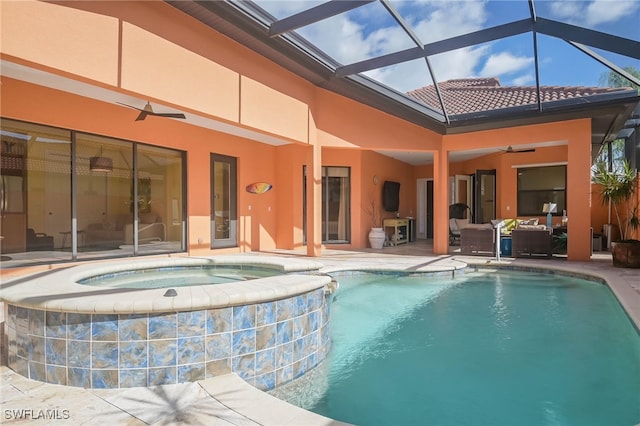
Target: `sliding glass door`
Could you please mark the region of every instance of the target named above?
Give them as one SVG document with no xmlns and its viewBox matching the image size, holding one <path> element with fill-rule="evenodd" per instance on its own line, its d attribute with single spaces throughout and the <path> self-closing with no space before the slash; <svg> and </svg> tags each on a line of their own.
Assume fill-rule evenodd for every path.
<svg viewBox="0 0 640 426">
<path fill-rule="evenodd" d="M 3 119 L 0 131 L 1 140 L 0 197 L 1 216 L 0 227 L 3 261 L 10 262 L 9 266 L 67 261 L 75 259 L 114 257 L 184 251 L 186 246 L 185 193 L 185 157 L 184 152 L 114 138 L 7 119 Z"/>
<path fill-rule="evenodd" d="M 350 240 L 350 169 L 346 167 L 322 167 L 322 243 L 348 243 Z M 303 216 L 303 240 L 306 245 L 307 239 L 307 222 L 306 217 L 307 207 L 307 193 L 306 189 L 307 175 L 307 167 L 303 166 L 302 176 L 303 182 L 302 206 Z"/>
</svg>

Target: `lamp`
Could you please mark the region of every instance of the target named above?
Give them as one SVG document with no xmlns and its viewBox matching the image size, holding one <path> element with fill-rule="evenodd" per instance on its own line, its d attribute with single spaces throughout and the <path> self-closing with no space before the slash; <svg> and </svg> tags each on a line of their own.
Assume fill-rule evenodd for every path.
<svg viewBox="0 0 640 426">
<path fill-rule="evenodd" d="M 543 208 L 543 213 L 547 213 L 547 225 L 546 223 L 547 228 L 551 228 L 552 226 L 552 213 L 556 213 L 557 211 L 557 205 L 556 203 L 552 203 L 548 202 L 550 203 L 544 203 Z"/>
<path fill-rule="evenodd" d="M 90 158 L 90 170 L 97 172 L 113 172 L 113 162 L 112 158 L 103 156 L 102 153 L 102 146 L 101 146 L 99 155 Z"/>
</svg>

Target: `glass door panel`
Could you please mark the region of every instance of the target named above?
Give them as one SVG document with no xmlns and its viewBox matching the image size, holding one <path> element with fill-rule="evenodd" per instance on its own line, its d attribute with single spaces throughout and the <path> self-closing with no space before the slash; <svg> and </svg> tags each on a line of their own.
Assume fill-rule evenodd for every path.
<svg viewBox="0 0 640 426">
<path fill-rule="evenodd" d="M 78 244 L 79 258 L 113 256 L 126 256 L 134 254 L 133 235 L 133 217 L 134 209 L 131 190 L 133 181 L 133 143 L 94 135 L 80 134 L 76 136 L 77 146 L 76 150 L 77 160 L 76 174 L 77 178 L 77 219 L 79 234 Z"/>
<path fill-rule="evenodd" d="M 212 154 L 211 161 L 212 179 L 211 186 L 212 190 L 211 197 L 211 242 L 212 248 L 234 247 L 237 246 L 237 159 L 234 157 Z"/>
<path fill-rule="evenodd" d="M 71 132 L 64 130 L 10 120 L 2 120 L 2 139 L 2 223 L 1 227 L 3 252 L 30 252 L 25 259 L 35 262 L 44 259 L 70 260 L 72 255 L 68 238 L 66 248 L 61 245 L 71 228 Z"/>
<path fill-rule="evenodd" d="M 496 170 L 476 170 L 475 186 L 475 193 L 474 212 L 473 216 L 475 223 L 487 223 L 494 219 L 495 219 L 496 205 Z"/>
<path fill-rule="evenodd" d="M 323 234 L 323 243 L 348 243 L 350 240 L 350 169 L 346 167 L 323 167 L 322 188 Z"/>
<path fill-rule="evenodd" d="M 137 193 L 137 233 L 138 253 L 143 254 L 150 252 L 173 252 L 182 250 L 185 225 L 183 209 L 183 154 L 177 151 L 143 145 L 137 145 L 137 168 L 138 172 Z"/>
</svg>

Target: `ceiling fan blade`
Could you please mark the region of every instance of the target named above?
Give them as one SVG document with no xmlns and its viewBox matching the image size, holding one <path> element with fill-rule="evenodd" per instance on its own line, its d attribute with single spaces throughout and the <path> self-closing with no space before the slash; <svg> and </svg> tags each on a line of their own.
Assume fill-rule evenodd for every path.
<svg viewBox="0 0 640 426">
<path fill-rule="evenodd" d="M 516 150 L 511 146 L 509 146 L 506 150 L 502 150 L 503 152 L 508 154 L 511 153 L 520 153 L 531 152 L 535 152 L 535 148 L 523 149 Z"/>
<path fill-rule="evenodd" d="M 153 113 L 150 115 L 154 115 L 156 116 L 173 118 L 186 119 L 186 117 L 184 114 L 180 113 Z"/>
<path fill-rule="evenodd" d="M 135 120 L 136 121 L 140 121 L 144 120 L 149 113 L 147 111 L 141 110 L 140 109 L 140 113 Z"/>
<path fill-rule="evenodd" d="M 143 109 L 133 106 L 119 102 L 115 102 L 118 104 L 129 107 L 130 108 L 140 111 L 143 111 Z"/>
<path fill-rule="evenodd" d="M 182 113 L 160 113 L 154 112 L 150 103 L 148 101 L 144 108 L 140 108 L 119 102 L 115 102 L 121 105 L 140 111 L 140 114 L 136 117 L 135 121 L 140 121 L 145 120 L 147 116 L 151 115 L 156 116 L 170 118 L 186 119 L 186 116 Z"/>
</svg>

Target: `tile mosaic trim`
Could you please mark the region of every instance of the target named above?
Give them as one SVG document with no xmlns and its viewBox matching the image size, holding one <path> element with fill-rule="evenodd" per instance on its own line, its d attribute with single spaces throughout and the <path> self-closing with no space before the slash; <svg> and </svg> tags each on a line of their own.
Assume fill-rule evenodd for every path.
<svg viewBox="0 0 640 426">
<path fill-rule="evenodd" d="M 305 374 L 325 359 L 330 347 L 329 321 L 330 317 L 330 300 L 322 288 L 281 300 L 248 305 L 204 310 L 141 314 L 85 314 L 44 311 L 8 305 L 9 367 L 25 377 L 45 382 L 88 388 L 118 388 L 189 382 L 234 372 L 251 384 L 263 390 L 271 390 Z"/>
</svg>

